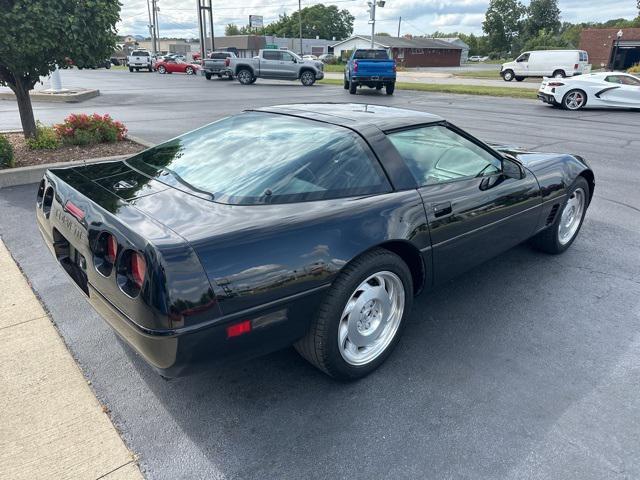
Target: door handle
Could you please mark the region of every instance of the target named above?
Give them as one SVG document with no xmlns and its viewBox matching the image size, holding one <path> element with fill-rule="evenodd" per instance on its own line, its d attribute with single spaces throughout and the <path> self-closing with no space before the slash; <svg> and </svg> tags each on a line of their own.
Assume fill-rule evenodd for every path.
<svg viewBox="0 0 640 480">
<path fill-rule="evenodd" d="M 452 212 L 452 207 L 450 202 L 442 202 L 444 203 L 434 204 L 432 206 L 433 213 L 435 217 L 439 217 L 453 213 Z"/>
</svg>

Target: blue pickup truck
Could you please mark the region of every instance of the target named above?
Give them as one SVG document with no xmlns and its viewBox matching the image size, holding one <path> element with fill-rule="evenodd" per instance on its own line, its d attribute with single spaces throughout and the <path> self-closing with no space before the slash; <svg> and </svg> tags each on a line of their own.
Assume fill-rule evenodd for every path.
<svg viewBox="0 0 640 480">
<path fill-rule="evenodd" d="M 366 86 L 380 91 L 384 86 L 388 95 L 392 95 L 395 89 L 396 75 L 396 65 L 395 60 L 389 58 L 388 52 L 383 49 L 356 49 L 349 60 L 345 67 L 344 76 L 344 89 L 349 90 L 350 94 L 355 94 L 359 86 Z"/>
</svg>

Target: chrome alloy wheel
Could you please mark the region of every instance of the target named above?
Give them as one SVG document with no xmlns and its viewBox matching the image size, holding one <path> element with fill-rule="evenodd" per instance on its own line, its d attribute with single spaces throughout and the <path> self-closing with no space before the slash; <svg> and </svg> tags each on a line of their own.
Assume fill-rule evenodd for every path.
<svg viewBox="0 0 640 480">
<path fill-rule="evenodd" d="M 586 196 L 584 190 L 581 188 L 577 188 L 570 196 L 562 212 L 559 224 L 558 233 L 558 240 L 560 244 L 564 246 L 572 240 L 578 230 L 581 223 L 586 202 Z"/>
<path fill-rule="evenodd" d="M 383 353 L 395 337 L 401 322 L 405 305 L 405 291 L 403 283 L 397 275 L 389 271 L 381 271 L 370 276 L 357 287 L 350 297 L 342 313 L 338 328 L 338 345 L 341 356 L 348 363 L 356 366 L 368 364 Z"/>
<path fill-rule="evenodd" d="M 577 110 L 581 108 L 585 103 L 585 96 L 582 92 L 578 91 L 573 91 L 568 93 L 565 99 L 565 105 L 568 109 L 573 110 Z"/>
</svg>

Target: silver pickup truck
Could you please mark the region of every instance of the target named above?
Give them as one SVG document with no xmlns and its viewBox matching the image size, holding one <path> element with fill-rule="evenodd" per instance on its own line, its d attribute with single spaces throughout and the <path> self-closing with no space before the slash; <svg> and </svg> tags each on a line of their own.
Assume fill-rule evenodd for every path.
<svg viewBox="0 0 640 480">
<path fill-rule="evenodd" d="M 286 80 L 300 80 L 303 85 L 310 86 L 324 77 L 323 63 L 319 61 L 306 61 L 291 51 L 271 49 L 259 50 L 259 56 L 251 58 L 229 58 L 229 66 L 233 74 L 241 84 L 246 85 L 254 83 L 258 78 Z"/>
<path fill-rule="evenodd" d="M 226 75 L 229 79 L 233 79 L 233 74 L 229 66 L 230 60 L 227 59 L 237 58 L 235 52 L 223 51 L 214 51 L 208 56 L 210 57 L 204 59 L 203 66 L 201 71 L 207 80 L 211 79 L 215 74 L 220 78 Z"/>
</svg>

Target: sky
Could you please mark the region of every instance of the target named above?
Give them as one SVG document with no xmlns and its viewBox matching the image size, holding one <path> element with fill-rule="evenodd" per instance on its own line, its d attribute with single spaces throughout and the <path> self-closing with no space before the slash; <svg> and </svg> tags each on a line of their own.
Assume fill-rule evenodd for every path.
<svg viewBox="0 0 640 480">
<path fill-rule="evenodd" d="M 398 17 L 402 16 L 401 35 L 410 33 L 415 35 L 428 34 L 436 31 L 473 33 L 482 34 L 482 23 L 489 0 L 386 0 L 386 7 L 377 9 L 376 31 L 397 35 Z M 229 3 L 218 0 L 213 0 L 214 18 L 214 29 L 217 35 L 223 35 L 225 25 L 232 23 L 240 26 L 247 24 L 249 15 L 262 15 L 266 24 L 277 19 L 279 14 L 297 11 L 297 0 L 239 0 Z M 559 0 L 563 21 L 577 22 L 604 21 L 614 18 L 634 18 L 638 13 L 636 0 Z M 161 37 L 197 38 L 197 0 L 158 0 L 160 33 Z M 118 32 L 123 35 L 131 34 L 149 36 L 147 0 L 122 0 L 121 21 L 118 25 Z M 302 0 L 302 7 L 323 3 L 327 5 L 333 4 L 342 9 L 347 9 L 355 16 L 354 33 L 366 34 L 370 32 L 366 0 L 336 0 L 332 1 L 312 0 Z"/>
</svg>

